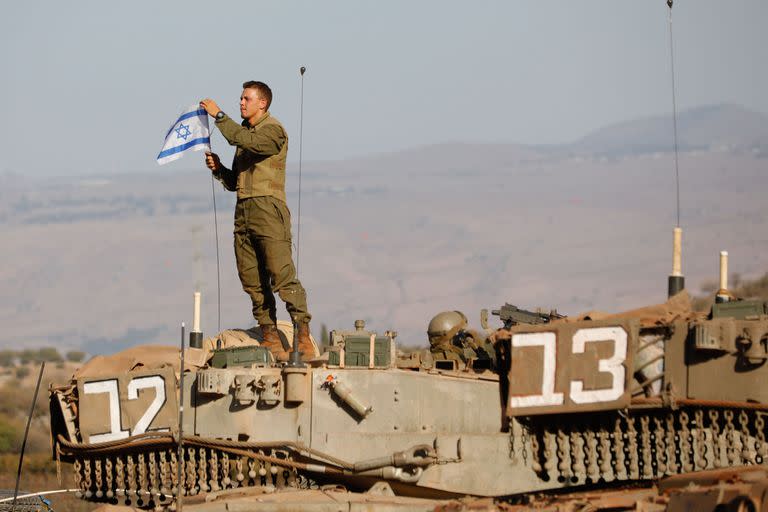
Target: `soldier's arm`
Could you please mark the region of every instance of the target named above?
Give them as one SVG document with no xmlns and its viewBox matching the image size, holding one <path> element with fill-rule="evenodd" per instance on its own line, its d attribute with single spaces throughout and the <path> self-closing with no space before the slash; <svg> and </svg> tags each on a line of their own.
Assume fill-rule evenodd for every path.
<svg viewBox="0 0 768 512">
<path fill-rule="evenodd" d="M 212 152 L 207 151 L 205 154 L 205 161 L 206 165 L 211 171 L 214 178 L 221 182 L 225 189 L 231 191 L 236 191 L 237 179 L 237 174 L 231 169 L 226 168 L 221 162 L 219 156 Z"/>
<path fill-rule="evenodd" d="M 237 191 L 237 176 L 235 172 L 231 169 L 227 168 L 222 165 L 218 171 L 213 171 L 212 173 L 215 179 L 222 183 L 224 188 L 229 191 Z"/>
<path fill-rule="evenodd" d="M 226 115 L 222 119 L 216 120 L 216 124 L 224 138 L 232 145 L 259 155 L 271 156 L 279 153 L 286 141 L 287 137 L 283 129 L 276 125 L 270 125 L 251 131 L 237 123 Z"/>
</svg>

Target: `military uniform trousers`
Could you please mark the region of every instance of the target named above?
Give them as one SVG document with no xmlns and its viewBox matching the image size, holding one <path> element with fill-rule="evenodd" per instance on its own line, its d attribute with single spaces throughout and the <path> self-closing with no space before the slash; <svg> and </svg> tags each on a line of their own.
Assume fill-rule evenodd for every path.
<svg viewBox="0 0 768 512">
<path fill-rule="evenodd" d="M 296 322 L 309 322 L 311 318 L 307 308 L 306 293 L 298 279 L 292 259 L 290 214 L 286 204 L 271 195 L 238 199 L 235 210 L 234 235 L 234 246 L 239 276 L 244 290 L 252 299 L 253 315 L 259 325 L 274 325 L 276 321 L 276 304 L 274 293 L 278 294 L 285 303 L 292 320 Z"/>
</svg>

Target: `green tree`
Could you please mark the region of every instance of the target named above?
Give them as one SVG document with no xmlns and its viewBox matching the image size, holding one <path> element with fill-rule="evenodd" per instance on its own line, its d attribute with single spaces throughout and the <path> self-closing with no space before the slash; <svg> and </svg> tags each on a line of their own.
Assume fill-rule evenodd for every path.
<svg viewBox="0 0 768 512">
<path fill-rule="evenodd" d="M 65 356 L 67 361 L 77 363 L 81 362 L 85 359 L 86 353 L 82 351 L 68 351 Z"/>
<path fill-rule="evenodd" d="M 19 436 L 20 430 L 14 425 L 4 416 L 0 416 L 0 453 L 10 453 L 18 451 L 19 447 Z"/>
<path fill-rule="evenodd" d="M 5 367 L 10 367 L 15 365 L 15 361 L 18 355 L 15 351 L 9 350 L 2 350 L 0 353 L 0 366 Z"/>
<path fill-rule="evenodd" d="M 61 355 L 57 349 L 53 347 L 46 347 L 38 350 L 37 358 L 39 361 L 52 362 L 59 362 L 64 360 Z"/>
<path fill-rule="evenodd" d="M 23 349 L 19 354 L 19 360 L 22 365 L 25 365 L 36 360 L 38 356 L 38 351 L 33 349 Z"/>
<path fill-rule="evenodd" d="M 325 347 L 329 345 L 329 334 L 327 326 L 324 322 L 321 325 L 321 336 L 320 334 L 321 342 L 321 347 Z"/>
</svg>

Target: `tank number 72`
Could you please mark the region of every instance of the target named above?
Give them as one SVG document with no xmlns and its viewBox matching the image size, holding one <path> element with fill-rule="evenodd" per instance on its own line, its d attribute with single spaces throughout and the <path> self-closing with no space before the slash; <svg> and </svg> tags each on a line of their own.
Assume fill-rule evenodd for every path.
<svg viewBox="0 0 768 512">
<path fill-rule="evenodd" d="M 578 329 L 573 336 L 571 346 L 571 354 L 584 353 L 586 344 L 600 342 L 612 341 L 614 345 L 612 357 L 598 360 L 598 372 L 609 373 L 612 379 L 610 388 L 584 390 L 584 380 L 573 379 L 570 383 L 569 396 L 573 403 L 585 404 L 618 400 L 624 393 L 626 369 L 624 365 L 627 355 L 627 332 L 621 327 L 599 327 Z M 513 407 L 560 406 L 564 401 L 564 394 L 555 391 L 556 355 L 556 333 L 550 332 L 512 334 L 511 347 L 543 347 L 543 372 L 541 393 L 537 395 L 512 396 L 509 403 Z M 514 360 L 512 364 L 514 372 Z"/>
<path fill-rule="evenodd" d="M 145 432 L 163 406 L 166 402 L 165 381 L 161 375 L 152 375 L 133 378 L 127 386 L 128 400 L 138 400 L 138 389 L 155 388 L 155 397 L 142 416 L 136 423 L 132 430 L 123 430 L 121 424 L 121 406 L 118 391 L 118 380 L 114 379 L 86 382 L 83 386 L 83 393 L 88 394 L 96 394 L 107 393 L 109 400 L 109 410 L 110 432 L 92 435 L 90 437 L 90 442 L 95 443 L 111 441 L 127 438 L 131 435 L 137 435 Z M 167 431 L 169 428 L 160 428 L 156 431 Z"/>
</svg>

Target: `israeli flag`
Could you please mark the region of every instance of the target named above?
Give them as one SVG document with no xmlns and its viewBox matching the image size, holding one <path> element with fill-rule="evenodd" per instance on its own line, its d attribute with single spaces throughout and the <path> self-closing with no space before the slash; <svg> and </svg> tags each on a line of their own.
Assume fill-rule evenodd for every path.
<svg viewBox="0 0 768 512">
<path fill-rule="evenodd" d="M 207 112 L 198 105 L 193 105 L 183 112 L 167 132 L 162 150 L 157 157 L 157 162 L 161 165 L 175 160 L 181 157 L 186 150 L 196 151 L 205 150 L 210 151 L 210 135 Z"/>
</svg>

